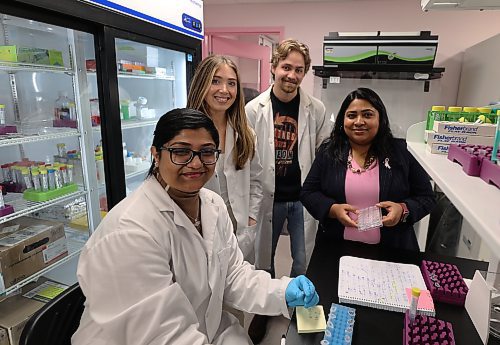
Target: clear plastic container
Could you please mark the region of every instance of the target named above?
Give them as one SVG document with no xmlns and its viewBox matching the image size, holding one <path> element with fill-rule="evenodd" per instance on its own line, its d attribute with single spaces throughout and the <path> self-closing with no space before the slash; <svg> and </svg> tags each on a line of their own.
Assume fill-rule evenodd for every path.
<svg viewBox="0 0 500 345">
<path fill-rule="evenodd" d="M 76 114 L 75 105 L 74 101 L 69 98 L 67 91 L 60 91 L 58 99 L 55 101 L 54 112 L 54 118 L 57 120 L 72 120 L 76 119 Z"/>
</svg>

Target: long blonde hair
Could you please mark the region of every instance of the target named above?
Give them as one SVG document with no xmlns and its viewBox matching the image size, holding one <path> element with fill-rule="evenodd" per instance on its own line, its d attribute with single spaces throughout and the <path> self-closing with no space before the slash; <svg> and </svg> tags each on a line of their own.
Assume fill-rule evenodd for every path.
<svg viewBox="0 0 500 345">
<path fill-rule="evenodd" d="M 208 92 L 215 74 L 218 69 L 223 65 L 227 65 L 233 69 L 237 78 L 237 93 L 235 101 L 226 112 L 227 119 L 233 129 L 237 133 L 233 158 L 234 163 L 237 171 L 243 169 L 248 160 L 253 158 L 255 147 L 255 140 L 247 120 L 243 92 L 237 67 L 233 61 L 227 57 L 220 55 L 211 55 L 200 62 L 196 70 L 190 85 L 187 103 L 187 107 L 201 111 L 210 116 L 211 116 L 205 98 Z"/>
</svg>

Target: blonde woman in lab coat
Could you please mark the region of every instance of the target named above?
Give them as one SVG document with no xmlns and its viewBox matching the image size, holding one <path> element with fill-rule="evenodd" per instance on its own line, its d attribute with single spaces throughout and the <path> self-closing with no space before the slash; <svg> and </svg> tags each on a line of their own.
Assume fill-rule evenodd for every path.
<svg viewBox="0 0 500 345">
<path fill-rule="evenodd" d="M 239 245 L 247 261 L 254 262 L 254 252 L 255 240 L 258 228 L 257 222 L 259 218 L 258 214 L 263 197 L 261 183 L 261 175 L 262 169 L 256 149 L 256 143 L 255 134 L 248 124 L 245 112 L 245 105 L 238 70 L 234 62 L 225 56 L 213 55 L 204 59 L 198 66 L 193 77 L 188 95 L 187 108 L 197 109 L 209 115 L 213 121 L 219 133 L 221 154 L 215 169 L 215 173 L 205 186 L 221 195 L 226 205 L 235 230 Z"/>
<path fill-rule="evenodd" d="M 210 118 L 198 111 L 190 109 L 174 109 L 161 117 L 156 126 L 151 151 L 154 161 L 147 179 L 134 193 L 123 200 L 108 213 L 82 250 L 77 272 L 79 283 L 86 297 L 85 308 L 79 327 L 72 339 L 72 345 L 139 345 L 251 344 L 250 340 L 235 318 L 222 310 L 222 303 L 253 313 L 288 316 L 287 307 L 302 305 L 309 307 L 317 304 L 319 298 L 312 283 L 305 277 L 273 279 L 265 271 L 255 271 L 253 266 L 243 260 L 224 202 L 219 195 L 202 187 L 212 176 L 219 153 L 219 139 L 217 130 Z"/>
</svg>

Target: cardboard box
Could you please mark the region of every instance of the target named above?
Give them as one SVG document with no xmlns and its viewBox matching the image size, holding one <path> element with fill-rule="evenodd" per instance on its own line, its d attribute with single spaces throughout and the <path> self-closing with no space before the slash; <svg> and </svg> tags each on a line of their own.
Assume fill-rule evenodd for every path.
<svg viewBox="0 0 500 345">
<path fill-rule="evenodd" d="M 435 154 L 447 154 L 449 150 L 449 144 L 445 144 L 437 143 L 439 144 L 433 143 L 428 143 L 427 146 L 427 150 L 432 153 Z"/>
<path fill-rule="evenodd" d="M 433 128 L 434 132 L 448 134 L 455 134 L 474 135 L 485 136 L 490 137 L 495 136 L 496 128 L 496 124 L 485 124 L 463 123 L 459 122 L 439 121 L 434 121 Z"/>
<path fill-rule="evenodd" d="M 41 277 L 37 282 L 33 282 L 23 287 L 20 294 L 6 298 L 0 302 L 0 345 L 18 345 L 19 343 L 20 337 L 25 325 L 32 315 L 40 309 L 46 304 L 46 301 L 25 296 L 47 284 L 52 284 L 61 285 Z"/>
<path fill-rule="evenodd" d="M 12 45 L 8 46 L 0 46 L 0 61 L 11 62 L 17 62 L 17 52 L 16 47 L 15 45 Z"/>
<path fill-rule="evenodd" d="M 17 54 L 18 62 L 30 63 L 35 64 L 43 64 L 47 65 L 51 63 L 49 63 L 49 53 L 47 49 L 44 49 L 32 47 L 17 47 Z"/>
<path fill-rule="evenodd" d="M 27 278 L 31 275 L 47 267 L 66 256 L 68 253 L 64 229 L 64 225 L 61 223 L 26 217 L 21 217 L 0 225 L 0 294 L 6 289 Z M 14 231 L 9 233 L 6 229 L 8 227 Z"/>
<path fill-rule="evenodd" d="M 488 137 L 476 135 L 452 134 L 437 133 L 433 131 L 425 131 L 425 140 L 427 143 L 456 144 L 465 144 L 493 146 L 494 137 Z"/>
<path fill-rule="evenodd" d="M 57 50 L 48 50 L 49 64 L 55 66 L 64 66 L 64 60 L 63 62 L 62 52 Z"/>
<path fill-rule="evenodd" d="M 0 328 L 4 330 L 7 334 L 7 344 L 14 345 L 18 345 L 22 331 L 27 322 L 33 314 L 43 307 L 46 303 L 24 297 L 20 295 L 11 297 L 0 303 Z"/>
</svg>

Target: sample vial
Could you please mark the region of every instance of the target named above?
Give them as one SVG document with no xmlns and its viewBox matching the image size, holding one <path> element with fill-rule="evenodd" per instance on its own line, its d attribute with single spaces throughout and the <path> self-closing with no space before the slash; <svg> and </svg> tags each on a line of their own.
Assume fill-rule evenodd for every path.
<svg viewBox="0 0 500 345">
<path fill-rule="evenodd" d="M 73 182 L 73 165 L 71 164 L 69 164 L 65 167 L 67 168 L 67 172 L 68 184 L 72 184 Z"/>
<path fill-rule="evenodd" d="M 4 186 L 0 185 L 0 209 L 4 208 L 5 206 L 3 195 L 3 187 Z"/>
<path fill-rule="evenodd" d="M 48 173 L 46 169 L 40 169 L 39 172 L 40 172 L 40 176 L 41 190 L 44 191 L 48 191 L 49 189 L 48 177 Z"/>
<path fill-rule="evenodd" d="M 41 190 L 40 175 L 39 171 L 37 170 L 33 170 L 31 174 L 32 176 L 33 187 L 36 192 L 37 190 L 37 192 Z"/>
<path fill-rule="evenodd" d="M 0 125 L 5 125 L 6 121 L 5 114 L 5 106 L 4 104 L 0 104 Z"/>
<path fill-rule="evenodd" d="M 48 180 L 48 187 L 51 191 L 52 190 L 56 189 L 55 176 L 55 170 L 52 168 L 51 168 L 47 170 Z"/>
</svg>

